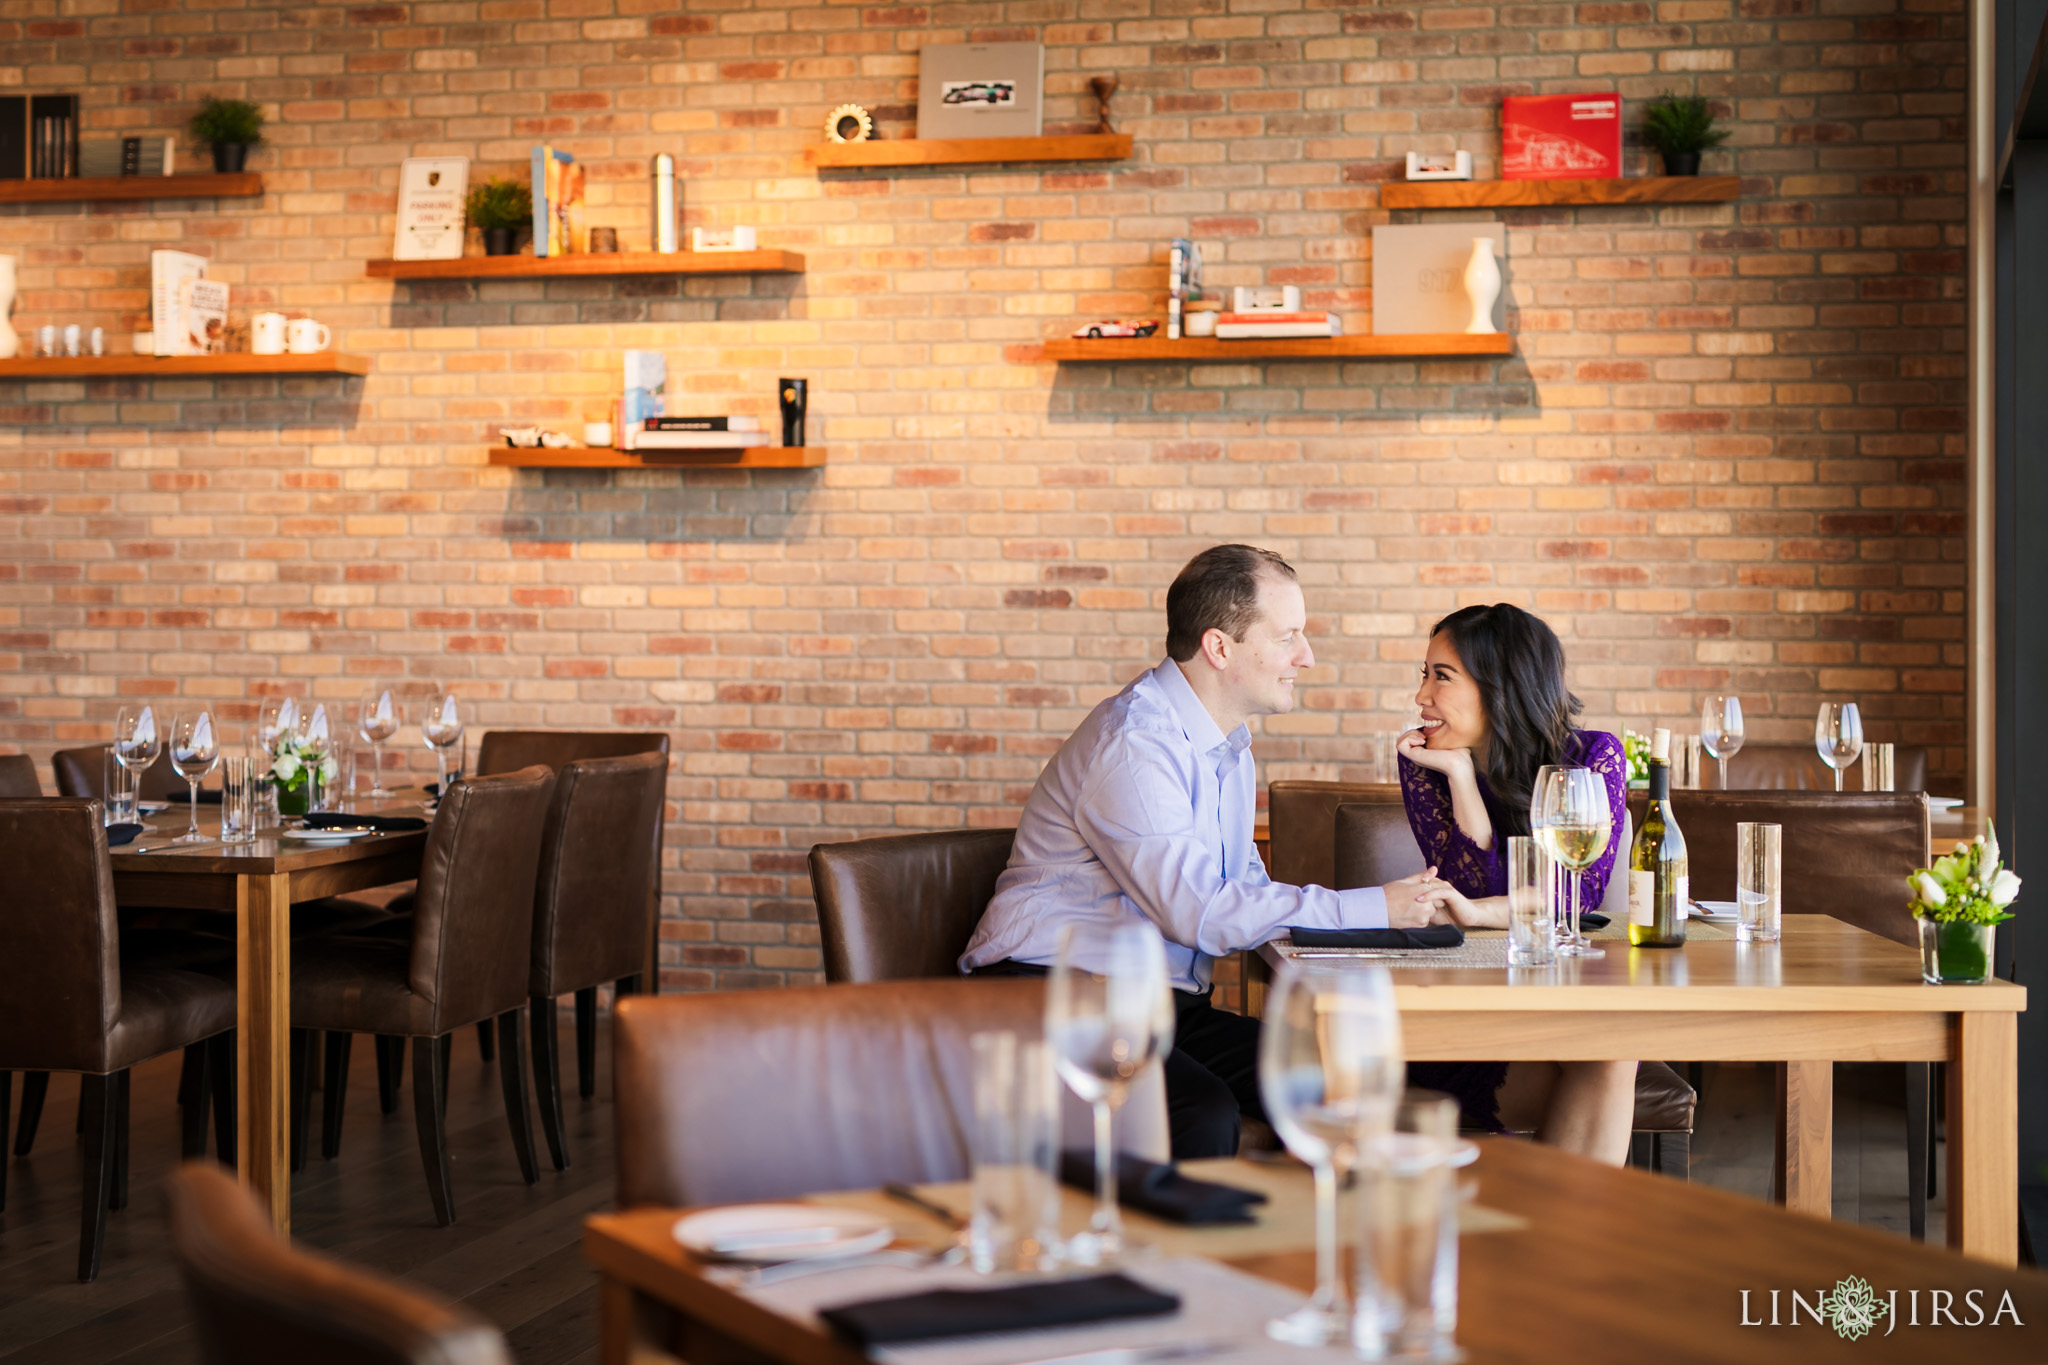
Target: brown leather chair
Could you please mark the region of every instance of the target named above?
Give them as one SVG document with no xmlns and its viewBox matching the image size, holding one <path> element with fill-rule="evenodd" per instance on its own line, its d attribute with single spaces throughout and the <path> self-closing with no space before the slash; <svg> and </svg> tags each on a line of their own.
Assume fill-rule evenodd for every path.
<svg viewBox="0 0 2048 1365">
<path fill-rule="evenodd" d="M 1728 760 L 1728 791 L 1789 790 L 1834 792 L 1834 773 L 1820 759 L 1813 744 L 1800 745 L 1746 745 Z M 1894 786 L 1897 793 L 1926 791 L 1929 753 L 1924 746 L 1896 745 L 1894 752 Z M 1711 790 L 1721 788 L 1719 765 L 1710 756 L 1702 759 L 1701 788 Z M 1844 788 L 1853 792 L 1863 787 L 1860 762 L 1844 771 Z"/>
<path fill-rule="evenodd" d="M 0 799 L 40 798 L 43 794 L 34 760 L 29 755 L 0 755 Z"/>
<path fill-rule="evenodd" d="M 1401 804 L 1400 787 L 1395 783 L 1354 783 L 1296 780 L 1279 780 L 1268 784 L 1269 875 L 1279 883 L 1333 887 L 1336 869 L 1334 833 L 1336 809 L 1343 804 Z"/>
<path fill-rule="evenodd" d="M 1009 861 L 1016 830 L 1004 828 L 924 832 L 816 845 L 808 858 L 819 920 L 827 981 L 834 984 L 958 976 L 958 963 Z"/>
<path fill-rule="evenodd" d="M 298 1249 L 277 1233 L 253 1195 L 219 1167 L 191 1162 L 170 1176 L 168 1198 L 172 1246 L 186 1289 L 201 1353 L 211 1365 L 275 1365 L 279 1360 L 314 1365 L 509 1365 L 513 1360 L 498 1329 L 465 1308 L 354 1267 Z"/>
<path fill-rule="evenodd" d="M 59 794 L 66 797 L 106 799 L 104 758 L 110 745 L 101 745 L 57 751 L 52 755 L 52 767 Z M 142 774 L 139 785 L 140 799 L 153 801 L 184 800 L 189 794 L 189 785 L 173 770 L 167 747 Z"/>
<path fill-rule="evenodd" d="M 659 874 L 658 850 L 665 803 L 667 757 L 656 751 L 620 757 L 572 760 L 558 769 L 542 845 L 534 907 L 529 1008 L 533 1063 L 543 1129 L 556 1170 L 567 1168 L 558 1055 L 557 997 L 571 992 L 576 997 L 579 1093 L 590 1098 L 595 1090 L 595 1018 L 597 986 L 616 981 L 623 996 L 640 973 Z"/>
<path fill-rule="evenodd" d="M 634 998 L 621 1001 L 614 1036 L 618 1204 L 622 1208 L 787 1198 L 817 1191 L 872 1187 L 893 1179 L 915 1183 L 965 1179 L 973 1111 L 970 1035 L 1001 1028 L 1036 1037 L 1042 1029 L 1045 983 L 1042 978 L 955 979 Z"/>
<path fill-rule="evenodd" d="M 129 1068 L 168 1052 L 185 1048 L 198 1065 L 201 1094 L 187 1110 L 183 1136 L 186 1156 L 198 1156 L 205 1143 L 209 1062 L 226 1052 L 207 1040 L 226 1039 L 235 1022 L 235 986 L 217 976 L 152 961 L 130 944 L 126 954 L 115 912 L 111 866 L 99 802 L 67 799 L 22 799 L 0 804 L 0 857 L 10 869 L 6 913 L 0 916 L 0 960 L 16 967 L 0 997 L 0 1129 L 4 1129 L 13 1070 L 83 1072 L 81 1099 L 85 1148 L 79 1279 L 90 1282 L 98 1273 L 106 1210 L 126 1207 Z M 4 1207 L 4 1167 L 0 1167 L 0 1207 Z"/>
<path fill-rule="evenodd" d="M 457 1029 L 495 1018 L 498 1029 L 500 1080 L 521 1171 L 529 1184 L 539 1179 L 532 1148 L 524 1039 L 518 1015 L 531 975 L 533 902 L 553 775 L 538 765 L 516 773 L 455 783 L 441 800 L 424 849 L 409 938 L 404 941 L 370 936 L 317 939 L 295 947 L 291 990 L 295 1136 L 294 1166 L 303 1164 L 310 1089 L 309 1047 L 316 1030 L 343 1036 L 329 1039 L 327 1121 L 338 1144 L 350 1036 L 358 1032 L 413 1040 L 414 1108 L 429 1190 L 440 1225 L 454 1222 L 445 1129 L 446 1052 L 440 1041 Z"/>
</svg>

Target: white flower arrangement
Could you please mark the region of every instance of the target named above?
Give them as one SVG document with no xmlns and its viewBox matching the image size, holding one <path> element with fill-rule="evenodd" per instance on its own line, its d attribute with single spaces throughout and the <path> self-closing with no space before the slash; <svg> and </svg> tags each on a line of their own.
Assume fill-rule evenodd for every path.
<svg viewBox="0 0 2048 1365">
<path fill-rule="evenodd" d="M 319 779 L 324 783 L 332 783 L 338 775 L 338 767 L 331 753 L 314 750 L 305 744 L 294 734 L 285 734 L 275 742 L 269 776 L 283 788 L 297 791 L 305 782 L 310 761 L 317 758 Z"/>
<path fill-rule="evenodd" d="M 2007 908 L 2015 901 L 2022 886 L 2021 878 L 2002 866 L 1996 833 L 1987 826 L 1987 832 L 1969 841 L 1957 843 L 1952 853 L 1935 861 L 1933 867 L 1912 872 L 1907 880 L 1915 897 L 1910 910 L 1919 919 L 1992 925 L 2013 918 Z"/>
</svg>

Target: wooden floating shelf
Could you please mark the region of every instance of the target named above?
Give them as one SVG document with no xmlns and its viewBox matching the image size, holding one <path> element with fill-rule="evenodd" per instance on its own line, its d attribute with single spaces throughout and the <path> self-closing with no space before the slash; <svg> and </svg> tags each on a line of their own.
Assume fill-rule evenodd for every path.
<svg viewBox="0 0 2048 1365">
<path fill-rule="evenodd" d="M 366 356 L 335 352 L 270 355 L 242 353 L 170 357 L 134 356 L 25 357 L 0 361 L 0 379 L 145 377 L 149 378 L 240 377 L 267 375 L 368 375 L 372 361 Z"/>
<path fill-rule="evenodd" d="M 815 144 L 804 149 L 806 164 L 820 168 L 917 166 L 1019 162 L 1118 160 L 1130 157 L 1134 142 L 1131 134 L 1089 134 L 1083 135 L 1011 138 L 906 140 Z"/>
<path fill-rule="evenodd" d="M 96 202 L 262 196 L 264 191 L 261 174 L 252 172 L 184 174 L 161 176 L 79 177 L 0 181 L 0 203 Z"/>
<path fill-rule="evenodd" d="M 500 446 L 490 449 L 488 463 L 496 467 L 555 469 L 716 469 L 815 468 L 827 463 L 825 447 L 746 447 L 726 449 L 623 451 L 607 448 L 516 448 Z"/>
<path fill-rule="evenodd" d="M 1492 207 L 1712 203 L 1733 201 L 1739 197 L 1740 178 L 1733 176 L 1696 176 L 1587 179 L 1394 182 L 1383 184 L 1379 195 L 1382 209 L 1472 208 Z"/>
<path fill-rule="evenodd" d="M 746 252 L 648 252 L 584 253 L 540 258 L 528 255 L 484 256 L 437 260 L 374 260 L 367 262 L 367 275 L 372 278 L 405 279 L 477 279 L 651 275 L 712 275 L 805 272 L 804 255 L 779 249 Z"/>
<path fill-rule="evenodd" d="M 1228 340 L 1209 338 L 1053 339 L 1043 344 L 1045 360 L 1091 362 L 1189 360 L 1463 358 L 1508 356 L 1513 352 L 1513 338 L 1507 333 L 1487 335 L 1431 334 L 1321 338 L 1289 338 Z"/>
</svg>

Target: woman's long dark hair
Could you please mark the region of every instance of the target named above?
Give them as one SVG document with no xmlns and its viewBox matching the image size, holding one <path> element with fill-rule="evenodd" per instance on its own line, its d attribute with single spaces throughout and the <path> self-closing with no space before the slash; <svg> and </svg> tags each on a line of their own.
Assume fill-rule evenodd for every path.
<svg viewBox="0 0 2048 1365">
<path fill-rule="evenodd" d="M 1568 762 L 1567 750 L 1582 703 L 1564 685 L 1564 653 L 1556 634 L 1539 618 L 1510 604 L 1465 607 L 1439 620 L 1430 635 L 1447 634 L 1465 670 L 1478 687 L 1490 730 L 1483 773 L 1514 836 L 1529 834 L 1529 801 L 1537 771 L 1543 766 Z"/>
</svg>

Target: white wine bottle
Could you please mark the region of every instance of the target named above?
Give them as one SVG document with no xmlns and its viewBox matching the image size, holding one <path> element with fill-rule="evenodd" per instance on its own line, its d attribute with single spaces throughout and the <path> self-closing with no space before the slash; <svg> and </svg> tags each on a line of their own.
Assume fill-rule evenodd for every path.
<svg viewBox="0 0 2048 1365">
<path fill-rule="evenodd" d="M 1648 802 L 1642 824 L 1635 834 L 1629 861 L 1629 940 L 1632 946 L 1675 947 L 1684 944 L 1686 909 L 1689 902 L 1689 877 L 1686 844 L 1670 803 L 1670 731 L 1659 728 L 1653 732 L 1649 772 Z"/>
</svg>

